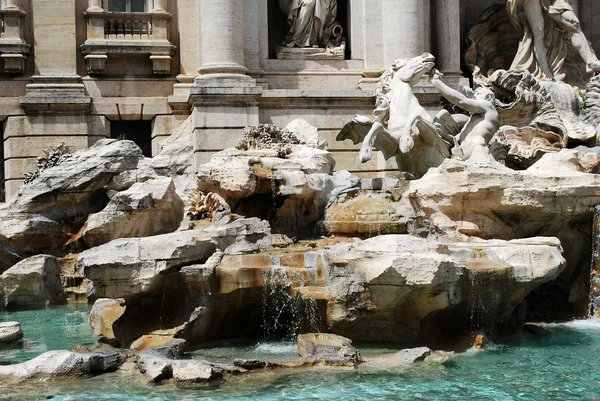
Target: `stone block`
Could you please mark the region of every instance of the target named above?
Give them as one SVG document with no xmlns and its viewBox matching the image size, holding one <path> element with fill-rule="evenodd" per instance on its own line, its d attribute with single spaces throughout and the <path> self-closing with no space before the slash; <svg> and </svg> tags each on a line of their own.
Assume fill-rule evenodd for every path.
<svg viewBox="0 0 600 401">
<path fill-rule="evenodd" d="M 37 157 L 42 154 L 44 149 L 48 149 L 53 146 L 57 146 L 63 143 L 68 146 L 71 150 L 76 150 L 88 148 L 87 136 L 32 136 L 31 137 L 9 138 L 5 140 L 5 159 L 17 158 Z"/>
<path fill-rule="evenodd" d="M 201 106 L 195 106 L 193 112 L 195 128 L 243 128 L 247 126 L 253 126 L 258 125 L 259 121 L 258 116 L 258 106 Z"/>
<path fill-rule="evenodd" d="M 242 129 L 198 129 L 194 131 L 194 149 L 198 151 L 208 151 L 213 152 L 236 146 L 242 138 Z"/>
</svg>

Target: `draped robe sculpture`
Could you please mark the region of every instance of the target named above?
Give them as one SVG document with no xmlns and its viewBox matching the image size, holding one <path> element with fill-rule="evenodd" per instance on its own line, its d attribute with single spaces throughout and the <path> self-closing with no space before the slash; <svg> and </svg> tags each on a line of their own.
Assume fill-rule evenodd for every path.
<svg viewBox="0 0 600 401">
<path fill-rule="evenodd" d="M 337 0 L 279 0 L 280 6 L 283 11 L 287 16 L 287 21 L 290 29 L 283 44 L 288 47 L 325 47 L 331 36 L 337 14 Z"/>
<path fill-rule="evenodd" d="M 564 79 L 563 65 L 567 54 L 567 41 L 570 41 L 585 63 L 588 72 L 600 72 L 600 63 L 593 52 L 580 27 L 579 21 L 575 15 L 572 8 L 566 0 L 507 0 L 507 9 L 511 22 L 524 34 L 510 70 L 530 70 L 538 79 L 542 78 L 560 80 Z"/>
</svg>

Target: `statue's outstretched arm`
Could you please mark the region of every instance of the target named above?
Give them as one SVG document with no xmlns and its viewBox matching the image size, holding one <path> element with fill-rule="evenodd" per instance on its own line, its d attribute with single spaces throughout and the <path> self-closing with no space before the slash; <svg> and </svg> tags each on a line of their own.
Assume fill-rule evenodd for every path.
<svg viewBox="0 0 600 401">
<path fill-rule="evenodd" d="M 467 97 L 461 93 L 447 86 L 440 78 L 440 74 L 437 72 L 435 72 L 431 79 L 432 84 L 447 100 L 471 113 L 477 113 L 475 114 L 485 113 L 485 109 L 482 103 L 476 100 Z"/>
</svg>

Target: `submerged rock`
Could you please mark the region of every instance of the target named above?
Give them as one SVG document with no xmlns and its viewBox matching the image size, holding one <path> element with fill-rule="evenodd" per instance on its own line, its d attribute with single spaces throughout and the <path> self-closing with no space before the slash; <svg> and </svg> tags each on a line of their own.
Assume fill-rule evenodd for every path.
<svg viewBox="0 0 600 401">
<path fill-rule="evenodd" d="M 185 341 L 181 339 L 175 339 L 162 346 L 152 347 L 139 355 L 136 359 L 136 363 L 140 371 L 150 383 L 159 383 L 163 381 L 172 379 L 177 384 L 182 384 L 205 383 L 218 379 L 222 377 L 222 370 L 204 361 L 196 360 L 180 360 L 185 346 Z"/>
<path fill-rule="evenodd" d="M 17 322 L 0 322 L 0 343 L 8 343 L 17 341 L 23 338 L 24 334 L 22 330 L 21 325 Z"/>
<path fill-rule="evenodd" d="M 311 333 L 307 334 L 301 334 L 297 336 L 298 352 L 304 364 L 321 364 L 333 366 L 356 366 L 361 362 L 360 351 L 352 346 L 352 340 L 338 335 L 323 333 Z"/>
<path fill-rule="evenodd" d="M 0 309 L 15 306 L 56 304 L 66 303 L 66 297 L 64 293 L 61 278 L 61 271 L 58 259 L 49 255 L 38 255 L 24 260 L 18 263 L 0 275 Z"/>
<path fill-rule="evenodd" d="M 49 351 L 31 360 L 17 364 L 0 366 L 0 381 L 10 383 L 16 383 L 32 379 L 41 380 L 74 377 L 88 375 L 95 375 L 116 370 L 124 363 L 126 358 L 124 354 L 116 352 L 98 352 L 86 354 L 80 354 L 68 351 Z"/>
</svg>

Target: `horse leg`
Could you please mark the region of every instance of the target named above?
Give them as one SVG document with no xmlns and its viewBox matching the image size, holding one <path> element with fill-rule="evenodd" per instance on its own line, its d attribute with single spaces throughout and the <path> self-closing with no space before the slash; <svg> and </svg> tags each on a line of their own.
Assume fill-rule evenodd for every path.
<svg viewBox="0 0 600 401">
<path fill-rule="evenodd" d="M 384 128 L 382 124 L 378 122 L 375 122 L 365 137 L 361 146 L 359 157 L 362 163 L 364 163 L 372 159 L 372 148 L 375 141 L 379 132 Z"/>
</svg>

